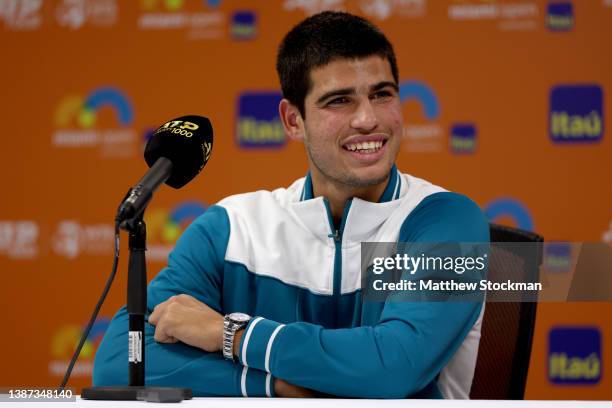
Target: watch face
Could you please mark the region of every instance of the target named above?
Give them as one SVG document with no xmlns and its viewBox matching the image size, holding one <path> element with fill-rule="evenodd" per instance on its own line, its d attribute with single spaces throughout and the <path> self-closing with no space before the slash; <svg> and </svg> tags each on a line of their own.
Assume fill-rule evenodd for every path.
<svg viewBox="0 0 612 408">
<path fill-rule="evenodd" d="M 233 321 L 237 323 L 246 323 L 252 318 L 248 314 L 235 312 L 237 313 L 230 313 L 229 318 Z"/>
</svg>

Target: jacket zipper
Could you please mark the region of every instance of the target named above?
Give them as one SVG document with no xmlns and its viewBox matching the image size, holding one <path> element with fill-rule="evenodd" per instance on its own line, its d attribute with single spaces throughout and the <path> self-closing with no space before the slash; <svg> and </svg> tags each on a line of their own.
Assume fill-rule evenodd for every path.
<svg viewBox="0 0 612 408">
<path fill-rule="evenodd" d="M 342 236 L 346 219 L 353 199 L 349 199 L 346 203 L 340 225 L 338 229 L 335 228 L 329 202 L 325 197 L 324 201 L 327 212 L 330 229 L 330 233 L 328 237 L 334 240 L 335 251 L 334 258 L 333 287 L 333 298 L 336 305 L 335 318 L 336 326 L 338 322 L 340 297 L 341 293 L 342 271 Z"/>
</svg>

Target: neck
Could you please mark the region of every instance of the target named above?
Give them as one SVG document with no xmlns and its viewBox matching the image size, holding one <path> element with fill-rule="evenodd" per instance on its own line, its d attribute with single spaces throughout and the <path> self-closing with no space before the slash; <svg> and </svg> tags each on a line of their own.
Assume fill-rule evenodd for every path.
<svg viewBox="0 0 612 408">
<path fill-rule="evenodd" d="M 359 198 L 366 201 L 377 202 L 383 193 L 386 187 L 389 178 L 388 177 L 383 181 L 375 185 L 365 186 L 354 186 L 344 185 L 329 179 L 314 170 L 311 174 L 313 189 L 313 197 L 323 196 L 329 201 L 330 209 L 333 219 L 334 225 L 338 226 L 342 218 L 344 209 L 347 201 L 352 198 Z"/>
</svg>

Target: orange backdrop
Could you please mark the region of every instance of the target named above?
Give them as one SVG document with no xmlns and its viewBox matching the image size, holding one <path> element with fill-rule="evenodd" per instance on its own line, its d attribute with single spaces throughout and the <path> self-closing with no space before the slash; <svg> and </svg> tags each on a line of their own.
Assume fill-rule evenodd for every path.
<svg viewBox="0 0 612 408">
<path fill-rule="evenodd" d="M 280 90 L 274 68 L 277 45 L 288 29 L 308 15 L 327 8 L 343 9 L 369 18 L 383 29 L 395 45 L 404 95 L 405 138 L 398 160 L 399 169 L 474 198 L 494 221 L 537 231 L 548 240 L 612 241 L 612 143 L 605 124 L 612 117 L 605 91 L 612 89 L 612 1 L 476 0 L 437 1 L 427 0 L 142 0 L 0 0 L 0 77 L 2 129 L 6 147 L 0 167 L 4 185 L 0 209 L 0 305 L 3 333 L 0 337 L 0 386 L 53 386 L 59 383 L 76 342 L 110 271 L 112 256 L 112 219 L 118 202 L 146 168 L 141 156 L 149 131 L 171 118 L 191 113 L 210 117 L 215 130 L 214 152 L 202 175 L 179 192 L 163 187 L 148 210 L 150 279 L 164 265 L 165 256 L 189 221 L 219 199 L 234 193 L 285 186 L 307 171 L 302 145 L 285 140 L 275 112 Z M 526 398 L 612 399 L 612 330 L 611 303 L 539 304 L 535 337 Z M 93 356 L 110 317 L 124 303 L 127 250 L 123 246 L 120 272 L 70 382 L 76 388 L 90 384 Z M 554 354 L 565 354 L 575 366 L 549 371 L 548 366 Z"/>
</svg>

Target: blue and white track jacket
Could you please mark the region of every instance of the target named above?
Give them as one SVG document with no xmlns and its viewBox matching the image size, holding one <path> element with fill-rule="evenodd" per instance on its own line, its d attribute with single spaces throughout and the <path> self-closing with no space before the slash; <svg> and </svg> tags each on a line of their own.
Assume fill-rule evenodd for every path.
<svg viewBox="0 0 612 408">
<path fill-rule="evenodd" d="M 387 186 L 378 204 L 355 198 L 347 203 L 339 230 L 335 229 L 326 199 L 313 196 L 310 177 L 299 179 L 286 189 L 260 191 L 228 197 L 210 208 L 187 228 L 169 257 L 167 265 L 148 286 L 148 310 L 176 294 L 189 294 L 221 313 L 244 312 L 254 316 L 243 334 L 238 363 L 225 360 L 220 353 L 208 353 L 182 343 L 162 344 L 153 340 L 154 327 L 146 324 L 146 384 L 191 387 L 197 396 L 274 396 L 273 383 L 275 377 L 296 385 L 339 396 L 372 398 L 439 397 L 467 398 L 472 381 L 480 335 L 481 302 L 362 302 L 360 294 L 360 242 L 489 242 L 488 225 L 478 206 L 464 196 L 446 191 L 423 180 L 398 172 L 394 166 Z M 127 384 L 128 317 L 124 306 L 115 316 L 97 352 L 93 376 L 94 385 Z"/>
</svg>

